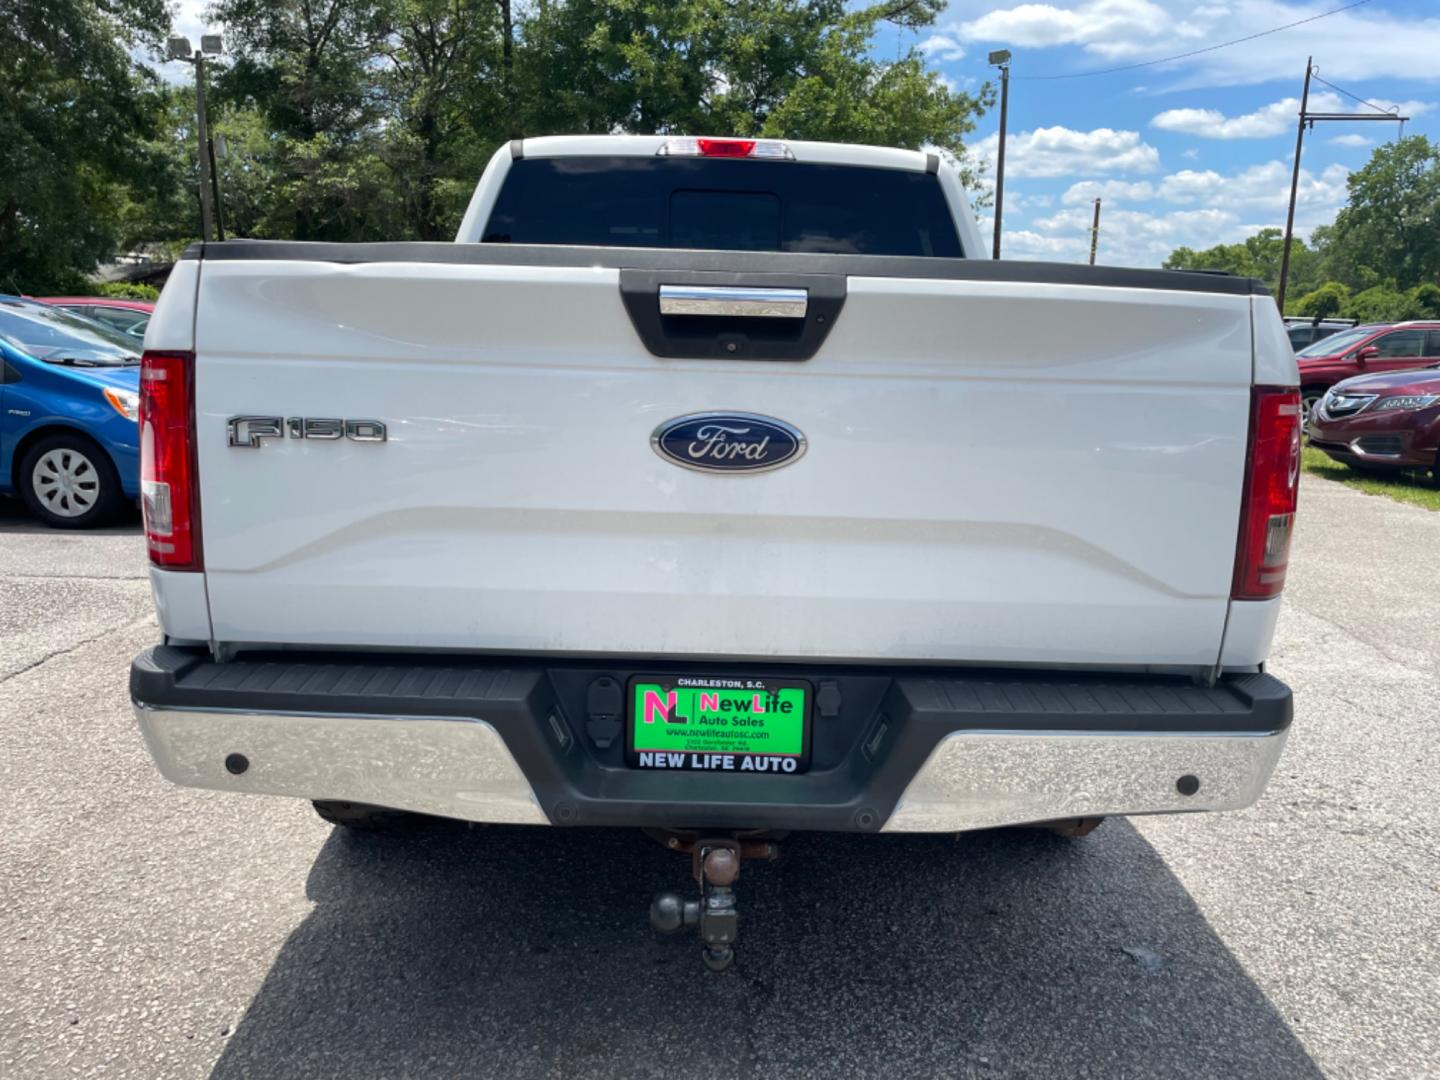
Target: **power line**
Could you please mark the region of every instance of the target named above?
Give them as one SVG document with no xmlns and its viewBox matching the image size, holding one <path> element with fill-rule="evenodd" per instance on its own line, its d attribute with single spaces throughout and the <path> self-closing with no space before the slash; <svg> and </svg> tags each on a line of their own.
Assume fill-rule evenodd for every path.
<svg viewBox="0 0 1440 1080">
<path fill-rule="evenodd" d="M 1355 2 L 1280 26 L 1228 41 L 1179 54 L 1133 64 L 1098 70 L 1054 75 L 1013 75 L 1012 78 L 1033 81 L 1047 81 L 1105 75 L 1145 68 L 1211 52 L 1280 32 L 1363 6 L 1373 0 L 1355 0 Z"/>
<path fill-rule="evenodd" d="M 1358 103 L 1366 106 L 1386 115 L 1397 115 L 1400 109 L 1398 105 L 1387 109 L 1375 103 L 1362 98 L 1324 79 L 1317 74 L 1312 74 L 1314 81 L 1319 82 Z"/>
</svg>

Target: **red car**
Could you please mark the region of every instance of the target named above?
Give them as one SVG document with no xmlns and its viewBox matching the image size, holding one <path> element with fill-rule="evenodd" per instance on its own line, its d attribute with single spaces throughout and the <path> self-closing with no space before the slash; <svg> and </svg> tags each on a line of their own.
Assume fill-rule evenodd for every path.
<svg viewBox="0 0 1440 1080">
<path fill-rule="evenodd" d="M 153 302 L 92 296 L 72 297 L 44 297 L 36 298 L 47 304 L 57 306 L 100 322 L 120 332 L 142 339 L 155 305 Z"/>
<path fill-rule="evenodd" d="M 1440 365 L 1440 320 L 1362 326 L 1331 335 L 1296 353 L 1302 391 L 1302 421 L 1308 421 L 1314 407 L 1329 388 L 1342 381 L 1357 376 L 1393 371 L 1403 371 Z"/>
<path fill-rule="evenodd" d="M 1419 469 L 1435 469 L 1440 480 L 1440 367 L 1425 369 L 1363 376 L 1346 380 L 1328 391 L 1311 414 L 1308 429 L 1310 445 L 1319 448 L 1335 460 L 1364 471 Z"/>
</svg>

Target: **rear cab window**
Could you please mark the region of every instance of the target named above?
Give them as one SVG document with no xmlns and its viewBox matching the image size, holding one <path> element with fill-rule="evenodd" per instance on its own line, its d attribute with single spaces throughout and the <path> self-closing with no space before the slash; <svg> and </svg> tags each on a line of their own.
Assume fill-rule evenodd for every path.
<svg viewBox="0 0 1440 1080">
<path fill-rule="evenodd" d="M 497 243 L 654 247 L 959 258 L 965 253 L 936 175 L 896 169 L 798 162 L 617 155 L 520 159 L 513 163 L 480 239 Z"/>
</svg>

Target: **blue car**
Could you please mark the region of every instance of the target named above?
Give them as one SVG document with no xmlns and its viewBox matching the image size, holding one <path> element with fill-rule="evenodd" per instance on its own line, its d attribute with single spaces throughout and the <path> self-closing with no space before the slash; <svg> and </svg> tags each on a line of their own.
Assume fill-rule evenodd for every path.
<svg viewBox="0 0 1440 1080">
<path fill-rule="evenodd" d="M 56 308 L 16 297 L 0 295 L 0 470 L 0 492 L 19 495 L 34 515 L 55 528 L 84 528 L 104 523 L 139 496 L 139 341 L 104 326 Z"/>
</svg>

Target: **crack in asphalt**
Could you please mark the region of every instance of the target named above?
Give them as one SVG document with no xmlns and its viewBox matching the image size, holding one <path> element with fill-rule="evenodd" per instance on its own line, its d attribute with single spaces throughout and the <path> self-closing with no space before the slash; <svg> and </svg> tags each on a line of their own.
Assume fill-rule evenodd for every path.
<svg viewBox="0 0 1440 1080">
<path fill-rule="evenodd" d="M 0 677 L 0 686 L 27 672 L 32 671 L 54 659 L 62 657 L 117 633 L 122 633 L 155 622 L 153 614 L 143 618 L 119 625 L 110 626 L 93 635 L 64 648 L 55 650 L 14 671 Z"/>
<path fill-rule="evenodd" d="M 1381 645 L 1370 640 L 1345 625 L 1330 618 L 1307 606 L 1294 597 L 1286 596 L 1284 602 L 1288 606 L 1293 606 L 1309 617 L 1323 623 L 1346 638 L 1373 651 L 1385 659 L 1409 671 L 1434 679 L 1437 664 L 1440 660 L 1431 659 L 1428 663 L 1417 663 L 1394 655 Z M 1275 648 L 1271 655 L 1271 661 L 1285 650 Z"/>
</svg>

